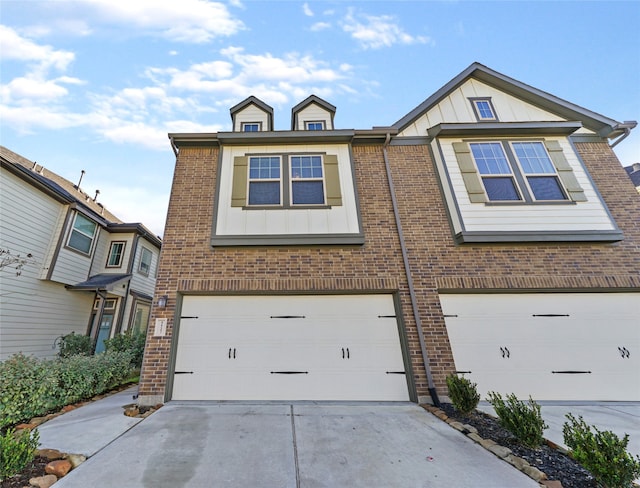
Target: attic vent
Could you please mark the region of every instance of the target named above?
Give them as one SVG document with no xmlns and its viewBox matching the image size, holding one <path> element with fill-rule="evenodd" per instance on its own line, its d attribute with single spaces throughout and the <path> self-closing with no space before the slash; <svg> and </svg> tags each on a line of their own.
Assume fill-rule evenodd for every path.
<svg viewBox="0 0 640 488">
<path fill-rule="evenodd" d="M 79 192 L 80 190 L 80 185 L 82 180 L 85 173 L 85 170 L 81 170 L 81 173 L 80 178 L 77 185 L 75 187 Z"/>
<path fill-rule="evenodd" d="M 33 165 L 31 169 L 33 171 L 35 171 L 37 166 L 37 162 L 34 161 Z"/>
<path fill-rule="evenodd" d="M 100 194 L 100 190 L 98 189 L 96 189 L 95 195 L 93 199 L 93 202 L 96 202 L 96 200 L 99 194 Z"/>
</svg>

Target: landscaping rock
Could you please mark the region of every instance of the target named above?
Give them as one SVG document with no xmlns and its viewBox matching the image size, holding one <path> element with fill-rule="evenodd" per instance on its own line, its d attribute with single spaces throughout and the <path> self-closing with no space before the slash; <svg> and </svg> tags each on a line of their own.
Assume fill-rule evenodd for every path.
<svg viewBox="0 0 640 488">
<path fill-rule="evenodd" d="M 539 482 L 547 479 L 547 475 L 543 472 L 532 466 L 525 466 L 522 471 L 534 480 Z"/>
<path fill-rule="evenodd" d="M 511 449 L 501 446 L 497 444 L 496 444 L 489 446 L 487 449 L 494 454 L 499 457 L 504 459 L 508 457 L 512 452 Z"/>
<path fill-rule="evenodd" d="M 125 415 L 129 417 L 135 417 L 140 414 L 140 412 L 138 408 L 134 406 L 125 409 L 124 414 Z"/>
<path fill-rule="evenodd" d="M 512 455 L 510 455 L 505 458 L 506 462 L 507 461 L 515 467 L 521 471 L 527 466 L 529 466 L 529 462 L 524 459 L 520 457 Z"/>
<path fill-rule="evenodd" d="M 547 488 L 563 488 L 562 484 L 560 481 L 556 480 L 544 480 L 540 482 L 541 485 Z"/>
<path fill-rule="evenodd" d="M 463 432 L 467 434 L 470 433 L 477 433 L 478 431 L 476 428 L 468 424 L 463 424 L 464 430 Z"/>
<path fill-rule="evenodd" d="M 87 459 L 85 455 L 79 454 L 68 454 L 67 453 L 66 458 L 71 464 L 74 469 L 78 467 L 81 464 Z"/>
<path fill-rule="evenodd" d="M 30 486 L 38 488 L 50 488 L 53 484 L 57 482 L 57 478 L 54 474 L 49 474 L 44 476 L 32 478 L 29 481 Z"/>
<path fill-rule="evenodd" d="M 448 422 L 450 426 L 457 430 L 461 432 L 464 431 L 464 427 L 462 423 L 455 421 L 451 421 L 449 422 Z"/>
<path fill-rule="evenodd" d="M 66 460 L 58 460 L 50 462 L 45 468 L 45 472 L 48 474 L 52 474 L 60 478 L 65 476 L 72 468 L 71 462 L 65 459 Z"/>
<path fill-rule="evenodd" d="M 35 455 L 38 456 L 44 457 L 51 461 L 63 459 L 65 455 L 61 452 L 57 450 L 53 449 L 39 449 L 35 451 Z"/>
<path fill-rule="evenodd" d="M 38 426 L 38 424 L 32 423 L 20 423 L 22 424 L 18 424 L 15 428 L 16 431 L 23 430 L 25 429 L 32 430 Z"/>
<path fill-rule="evenodd" d="M 477 443 L 481 443 L 483 440 L 484 439 L 477 434 L 478 433 L 472 432 L 466 435 Z"/>
<path fill-rule="evenodd" d="M 482 439 L 480 442 L 480 443 L 484 448 L 489 449 L 491 446 L 496 445 L 496 442 L 491 439 Z"/>
</svg>

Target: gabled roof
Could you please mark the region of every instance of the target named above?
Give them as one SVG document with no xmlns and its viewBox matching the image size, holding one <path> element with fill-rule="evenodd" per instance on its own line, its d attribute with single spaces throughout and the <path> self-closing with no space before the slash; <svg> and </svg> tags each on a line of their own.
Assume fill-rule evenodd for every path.
<svg viewBox="0 0 640 488">
<path fill-rule="evenodd" d="M 273 130 L 274 125 L 273 124 L 273 108 L 254 96 L 250 96 L 244 100 L 231 108 L 230 111 L 232 122 L 235 126 L 235 115 L 241 111 L 249 105 L 253 104 L 254 105 L 263 111 L 268 114 L 270 127 L 269 130 Z"/>
<path fill-rule="evenodd" d="M 392 125 L 400 131 L 408 126 L 469 79 L 473 78 L 533 105 L 571 121 L 577 120 L 582 122 L 583 126 L 595 132 L 602 137 L 614 138 L 627 132 L 619 122 L 579 106 L 497 72 L 477 62 L 472 64 L 408 114 Z M 630 122 L 624 124 L 634 124 Z"/>
<path fill-rule="evenodd" d="M 296 115 L 305 108 L 310 105 L 315 103 L 324 109 L 328 111 L 331 115 L 332 121 L 336 111 L 336 107 L 328 102 L 313 94 L 292 108 L 291 129 L 295 131 L 296 123 Z"/>
</svg>

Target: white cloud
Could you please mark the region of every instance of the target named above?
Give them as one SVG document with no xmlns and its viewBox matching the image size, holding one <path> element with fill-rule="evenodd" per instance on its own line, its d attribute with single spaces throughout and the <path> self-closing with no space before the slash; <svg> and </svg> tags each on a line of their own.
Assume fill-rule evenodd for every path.
<svg viewBox="0 0 640 488">
<path fill-rule="evenodd" d="M 162 36 L 174 41 L 192 43 L 206 43 L 215 38 L 233 35 L 244 28 L 244 24 L 233 16 L 223 3 L 200 0 L 182 0 L 178 2 L 171 0 L 138 0 L 126 2 L 115 2 L 111 0 L 88 0 L 88 4 L 95 9 L 101 22 L 113 22 L 131 24 L 152 33 L 157 32 Z"/>
<path fill-rule="evenodd" d="M 355 18 L 352 9 L 348 14 L 343 23 L 343 30 L 351 35 L 363 48 L 377 49 L 385 47 L 390 47 L 396 44 L 425 44 L 430 42 L 429 38 L 425 36 L 413 36 L 405 32 L 397 23 L 394 17 L 387 15 L 376 16 L 364 15 L 364 21 L 360 21 Z"/>
<path fill-rule="evenodd" d="M 5 60 L 17 60 L 23 62 L 34 63 L 36 69 L 40 72 L 47 71 L 50 67 L 62 71 L 66 70 L 69 64 L 74 60 L 75 56 L 72 52 L 61 50 L 57 50 L 48 45 L 41 45 L 36 43 L 29 39 L 22 36 L 14 30 L 6 26 L 0 25 L 0 44 L 3 48 L 0 52 L 0 59 Z"/>
<path fill-rule="evenodd" d="M 316 32 L 328 29 L 331 27 L 331 24 L 326 22 L 316 22 L 311 26 L 310 30 Z"/>
<path fill-rule="evenodd" d="M 311 9 L 308 3 L 305 2 L 303 5 L 303 9 L 304 15 L 311 17 L 315 16 L 314 15 L 314 13 Z"/>
</svg>

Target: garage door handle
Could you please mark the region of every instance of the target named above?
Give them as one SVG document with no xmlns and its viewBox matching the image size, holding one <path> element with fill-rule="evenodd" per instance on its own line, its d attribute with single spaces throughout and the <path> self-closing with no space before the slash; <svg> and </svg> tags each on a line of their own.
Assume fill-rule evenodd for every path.
<svg viewBox="0 0 640 488">
<path fill-rule="evenodd" d="M 342 348 L 342 358 L 345 359 L 345 350 L 346 352 L 346 359 L 349 359 L 350 357 L 350 353 L 349 348 Z"/>
<path fill-rule="evenodd" d="M 571 370 L 568 370 L 564 371 L 552 371 L 552 374 L 590 374 L 593 372 L 589 371 L 583 371 Z"/>
<path fill-rule="evenodd" d="M 620 353 L 622 358 L 629 358 L 630 356 L 630 351 L 624 347 L 618 347 L 618 349 Z"/>
<path fill-rule="evenodd" d="M 386 374 L 400 374 L 404 375 L 405 373 L 405 371 L 387 371 Z"/>
<path fill-rule="evenodd" d="M 510 358 L 510 352 L 508 348 L 506 347 L 500 347 L 500 350 L 503 358 Z"/>
<path fill-rule="evenodd" d="M 192 371 L 175 371 L 174 373 L 175 375 L 182 374 L 194 374 L 194 372 Z"/>
<path fill-rule="evenodd" d="M 229 359 L 233 358 L 234 360 L 236 357 L 236 348 L 229 348 L 228 357 Z"/>
<path fill-rule="evenodd" d="M 271 371 L 270 374 L 283 374 L 287 375 L 302 374 L 308 374 L 308 372 L 306 371 Z"/>
</svg>

